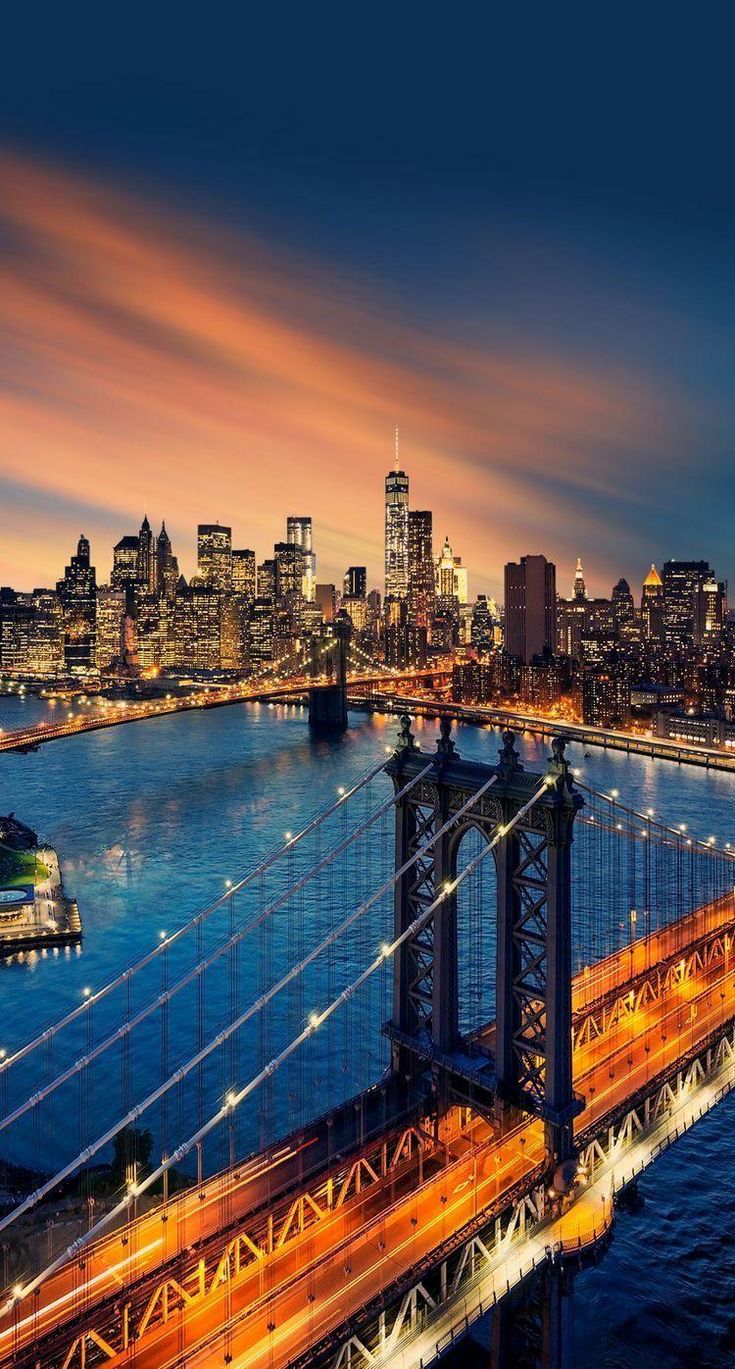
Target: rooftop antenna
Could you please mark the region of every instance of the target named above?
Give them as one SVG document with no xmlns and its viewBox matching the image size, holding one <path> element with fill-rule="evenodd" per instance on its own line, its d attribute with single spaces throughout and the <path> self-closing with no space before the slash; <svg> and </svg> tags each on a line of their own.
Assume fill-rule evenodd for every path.
<svg viewBox="0 0 735 1369">
<path fill-rule="evenodd" d="M 395 431 L 395 470 L 398 471 L 399 469 L 399 429 L 396 424 Z"/>
</svg>

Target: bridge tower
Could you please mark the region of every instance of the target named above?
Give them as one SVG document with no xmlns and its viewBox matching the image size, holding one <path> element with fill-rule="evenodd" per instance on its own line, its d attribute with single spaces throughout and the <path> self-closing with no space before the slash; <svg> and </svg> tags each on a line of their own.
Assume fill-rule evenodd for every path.
<svg viewBox="0 0 735 1369">
<path fill-rule="evenodd" d="M 314 731 L 329 732 L 342 732 L 348 727 L 346 675 L 347 671 L 347 643 L 346 636 L 338 630 L 332 655 L 336 668 L 329 671 L 337 677 L 330 683 L 322 685 L 312 685 L 309 690 L 309 725 Z"/>
<path fill-rule="evenodd" d="M 571 847 L 574 817 L 584 802 L 573 786 L 562 738 L 553 739 L 548 774 L 553 781 L 493 849 L 497 879 L 496 1026 L 491 1050 L 480 1037 L 462 1038 L 459 1027 L 460 979 L 456 894 L 448 892 L 423 928 L 404 942 L 394 957 L 393 1016 L 385 1030 L 393 1043 L 393 1068 L 409 1091 L 419 1094 L 429 1080 L 434 1103 L 440 1112 L 452 1102 L 466 1102 L 506 1124 L 518 1109 L 545 1119 L 548 1164 L 557 1164 L 573 1155 L 573 1120 L 583 1105 L 572 1085 L 571 954 Z M 395 884 L 394 935 L 400 936 L 456 877 L 458 852 L 463 835 L 473 826 L 488 840 L 513 819 L 539 789 L 545 776 L 526 772 L 517 753 L 513 734 L 506 731 L 496 767 L 461 759 L 450 736 L 451 722 L 444 718 L 431 772 L 396 802 L 395 867 L 397 871 L 422 847 L 420 858 Z M 418 748 L 404 714 L 398 748 L 386 767 L 398 792 L 433 759 Z M 426 842 L 481 789 L 485 790 L 468 811 L 429 847 Z"/>
</svg>

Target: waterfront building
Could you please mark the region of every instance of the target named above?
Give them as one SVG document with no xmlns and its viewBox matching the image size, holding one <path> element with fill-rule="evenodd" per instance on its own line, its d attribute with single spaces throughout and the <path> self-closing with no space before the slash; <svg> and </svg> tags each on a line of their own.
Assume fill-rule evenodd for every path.
<svg viewBox="0 0 735 1369">
<path fill-rule="evenodd" d="M 313 550 L 312 535 L 312 520 L 310 516 L 296 516 L 292 515 L 287 517 L 287 542 L 299 548 L 302 554 L 303 573 L 301 591 L 305 600 L 309 602 L 314 600 L 316 581 L 316 558 Z"/>
<path fill-rule="evenodd" d="M 493 659 L 480 661 L 471 660 L 454 664 L 452 668 L 452 700 L 464 704 L 492 702 L 497 695 L 496 664 Z"/>
<path fill-rule="evenodd" d="M 408 509 L 409 491 L 408 475 L 398 467 L 398 459 L 396 453 L 396 467 L 385 478 L 385 596 L 403 600 L 407 598 L 409 575 Z"/>
<path fill-rule="evenodd" d="M 581 682 L 581 707 L 583 722 L 592 726 L 615 729 L 628 726 L 630 722 L 630 689 L 625 667 L 607 667 L 583 671 Z"/>
<path fill-rule="evenodd" d="M 30 596 L 20 594 L 10 587 L 2 587 L 0 591 L 0 671 L 4 674 L 17 674 L 26 673 L 29 654 L 33 608 Z"/>
<path fill-rule="evenodd" d="M 76 555 L 72 556 L 62 579 L 57 584 L 57 592 L 62 606 L 64 635 L 64 668 L 71 673 L 88 673 L 94 668 L 96 653 L 96 570 L 90 563 L 90 543 L 82 534 L 78 542 Z"/>
<path fill-rule="evenodd" d="M 556 567 L 543 555 L 526 555 L 517 563 L 507 563 L 505 567 L 505 650 L 525 663 L 530 663 L 533 657 L 554 650 L 556 631 Z"/>
<path fill-rule="evenodd" d="M 433 551 L 432 514 L 429 510 L 410 510 L 408 516 L 408 585 L 407 596 L 409 616 L 414 623 L 429 630 L 431 625 L 435 604 L 435 575 Z"/>
<path fill-rule="evenodd" d="M 205 585 L 221 592 L 229 592 L 232 587 L 232 535 L 230 527 L 216 524 L 199 524 L 197 532 L 197 555 L 198 575 Z"/>
<path fill-rule="evenodd" d="M 232 587 L 233 593 L 243 595 L 251 604 L 256 597 L 257 589 L 256 553 L 249 549 L 232 549 Z"/>
</svg>

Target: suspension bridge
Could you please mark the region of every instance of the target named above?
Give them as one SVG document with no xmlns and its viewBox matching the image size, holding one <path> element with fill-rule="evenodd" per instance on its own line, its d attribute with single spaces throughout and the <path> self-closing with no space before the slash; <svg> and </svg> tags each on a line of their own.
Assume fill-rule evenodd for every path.
<svg viewBox="0 0 735 1369">
<path fill-rule="evenodd" d="M 397 745 L 217 897 L 33 1037 L 4 1043 L 0 1063 L 0 1153 L 10 1194 L 0 1215 L 5 1288 L 0 1306 L 0 1363 L 58 1369 L 100 1365 L 383 1366 L 429 1366 L 488 1309 L 500 1310 L 531 1272 L 580 1259 L 609 1234 L 617 1194 L 730 1090 L 735 1080 L 735 854 L 727 846 L 575 781 L 563 738 L 555 738 L 545 773 L 525 770 L 508 731 L 495 766 L 463 760 L 443 719 L 434 753 L 419 750 L 405 715 Z M 544 1363 L 563 1363 L 556 1339 Z"/>
<path fill-rule="evenodd" d="M 243 680 L 194 688 L 187 694 L 174 693 L 136 700 L 110 700 L 103 696 L 86 695 L 75 704 L 71 702 L 62 717 L 39 720 L 30 726 L 0 731 L 0 752 L 33 752 L 43 745 L 62 738 L 187 712 L 206 710 L 250 702 L 277 702 L 306 698 L 315 721 L 346 722 L 348 692 L 354 692 L 359 700 L 386 686 L 409 689 L 425 681 L 447 680 L 451 674 L 446 668 L 432 667 L 400 670 L 375 661 L 357 646 L 350 646 L 348 653 L 341 651 L 339 641 L 330 639 L 315 653 L 302 649 L 278 663 L 271 663 Z M 350 657 L 349 670 L 345 657 Z"/>
</svg>

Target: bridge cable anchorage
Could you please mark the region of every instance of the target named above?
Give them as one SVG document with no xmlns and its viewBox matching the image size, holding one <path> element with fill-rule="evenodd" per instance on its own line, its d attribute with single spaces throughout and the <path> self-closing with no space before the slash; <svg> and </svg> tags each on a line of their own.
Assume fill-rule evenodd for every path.
<svg viewBox="0 0 735 1369">
<path fill-rule="evenodd" d="M 547 789 L 556 783 L 556 776 L 547 774 L 530 799 L 503 825 L 499 825 L 491 839 L 451 882 L 447 882 L 437 896 L 403 932 L 388 945 L 383 945 L 375 958 L 348 987 L 340 992 L 322 1011 L 311 1014 L 306 1026 L 246 1084 L 238 1090 L 230 1090 L 223 1105 L 170 1155 L 164 1158 L 155 1170 L 131 1187 L 115 1206 L 102 1216 L 64 1252 L 52 1261 L 24 1287 L 16 1289 L 0 1310 L 0 1315 L 4 1315 L 33 1292 L 54 1273 L 93 1241 L 95 1237 L 125 1212 L 135 1198 L 139 1197 L 193 1150 L 225 1119 L 232 1116 L 242 1102 L 274 1074 L 339 1008 L 352 999 L 360 989 L 408 939 L 418 934 L 428 922 L 444 899 L 453 894 L 532 808 Z M 476 802 L 497 778 L 493 775 L 449 822 L 457 822 L 464 810 Z M 401 872 L 397 872 L 389 883 L 400 877 Z"/>
<path fill-rule="evenodd" d="M 424 778 L 435 767 L 433 759 L 397 793 L 392 795 L 370 814 L 367 820 L 330 851 L 301 878 L 282 893 L 243 928 L 218 946 L 205 960 L 201 960 L 172 986 L 142 1008 L 131 1021 L 115 1031 L 15 1109 L 13 1113 L 0 1120 L 0 1130 L 17 1120 L 90 1064 L 183 987 L 192 982 L 231 947 L 240 942 L 330 863 Z M 58 1185 L 74 1174 L 78 1168 L 111 1141 L 118 1132 L 134 1121 L 169 1092 L 170 1088 L 223 1044 L 247 1021 L 269 1003 L 282 989 L 327 948 L 396 881 L 398 873 L 387 882 L 385 887 L 343 921 L 337 931 L 311 952 L 301 964 L 294 967 L 232 1023 L 221 1031 L 182 1066 L 101 1136 L 0 1220 L 0 1232 L 34 1207 Z"/>
<path fill-rule="evenodd" d="M 192 916 L 188 921 L 165 938 L 159 941 L 133 965 L 128 967 L 105 985 L 89 994 L 80 1004 L 28 1042 L 0 1060 L 0 1074 L 22 1060 L 88 1011 L 91 1007 L 131 979 L 195 927 L 205 921 L 228 902 L 231 896 L 244 890 L 274 866 L 287 852 L 292 850 L 354 796 L 363 789 L 384 769 L 385 761 L 381 761 L 363 774 L 335 800 L 317 814 L 284 845 L 280 844 L 257 866 L 248 874 L 227 888 L 226 892 Z M 0 1131 L 4 1124 L 0 1119 Z"/>
<path fill-rule="evenodd" d="M 675 828 L 657 817 L 652 812 L 644 813 L 621 803 L 616 793 L 597 790 L 575 778 L 574 782 L 576 787 L 592 796 L 614 806 L 617 813 L 635 819 L 638 824 L 642 823 L 647 828 L 656 828 L 661 833 L 675 838 L 677 844 L 682 842 L 712 856 L 735 861 L 735 851 L 728 846 L 723 847 L 716 844 L 714 840 L 688 835 L 683 828 Z M 635 832 L 629 832 L 625 834 L 635 839 Z"/>
</svg>

